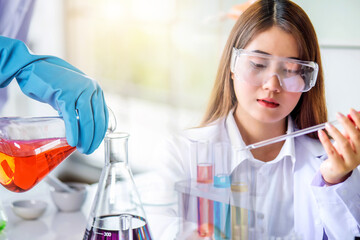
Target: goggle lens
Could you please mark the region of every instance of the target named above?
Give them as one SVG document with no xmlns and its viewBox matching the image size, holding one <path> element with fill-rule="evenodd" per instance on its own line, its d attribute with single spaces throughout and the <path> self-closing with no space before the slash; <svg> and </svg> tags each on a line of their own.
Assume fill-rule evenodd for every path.
<svg viewBox="0 0 360 240">
<path fill-rule="evenodd" d="M 318 70 L 318 66 L 315 62 L 295 60 L 295 59 L 279 57 L 261 53 L 253 52 L 241 49 L 234 48 L 232 55 L 231 70 L 234 73 L 236 80 L 242 80 L 256 86 L 262 86 L 267 80 L 276 75 L 282 88 L 286 91 L 291 92 L 305 92 L 310 90 L 315 84 Z"/>
</svg>

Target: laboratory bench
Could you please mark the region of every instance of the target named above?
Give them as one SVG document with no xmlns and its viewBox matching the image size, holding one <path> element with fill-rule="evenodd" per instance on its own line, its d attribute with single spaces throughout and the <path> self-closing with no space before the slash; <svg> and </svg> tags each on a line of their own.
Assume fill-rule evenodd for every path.
<svg viewBox="0 0 360 240">
<path fill-rule="evenodd" d="M 79 240 L 83 239 L 91 208 L 97 189 L 97 184 L 92 184 L 88 186 L 88 193 L 85 202 L 80 211 L 72 212 L 62 212 L 57 209 L 50 195 L 50 188 L 45 181 L 42 181 L 29 191 L 22 193 L 16 193 L 9 191 L 1 186 L 0 189 L 0 199 L 4 208 L 8 221 L 4 233 L 0 234 L 0 240 L 17 240 L 21 239 L 48 240 Z M 174 239 L 174 234 L 177 230 L 179 225 L 177 217 L 169 217 L 169 211 L 175 211 L 176 206 L 175 201 L 164 203 L 156 204 L 157 198 L 161 196 L 162 192 L 156 192 L 156 184 L 150 180 L 155 178 L 149 173 L 140 175 L 136 175 L 135 180 L 140 194 L 144 198 L 145 202 L 143 205 L 153 239 Z M 11 203 L 16 200 L 23 200 L 25 199 L 43 200 L 48 203 L 47 209 L 41 217 L 35 220 L 25 220 L 17 216 L 11 208 Z"/>
</svg>

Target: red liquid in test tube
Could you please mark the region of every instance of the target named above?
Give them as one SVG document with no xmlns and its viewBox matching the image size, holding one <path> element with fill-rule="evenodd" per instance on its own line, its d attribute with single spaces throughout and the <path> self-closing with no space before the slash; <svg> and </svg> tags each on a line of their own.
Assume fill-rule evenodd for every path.
<svg viewBox="0 0 360 240">
<path fill-rule="evenodd" d="M 201 184 L 211 184 L 212 186 L 213 180 L 213 159 L 212 152 L 211 143 L 205 142 L 195 142 L 196 146 L 197 172 L 197 182 Z M 197 197 L 198 211 L 198 235 L 201 237 L 212 237 L 214 232 L 213 217 L 213 201 L 205 198 Z"/>
<path fill-rule="evenodd" d="M 199 236 L 204 237 L 210 237 L 212 236 L 214 231 L 213 220 L 213 201 L 205 198 L 201 198 L 199 197 L 197 203 L 198 201 L 198 232 Z M 201 164 L 197 166 L 197 171 L 198 175 L 197 182 L 199 183 L 212 184 L 213 180 L 213 168 L 212 164 Z"/>
<path fill-rule="evenodd" d="M 213 182 L 213 165 L 210 163 L 203 163 L 197 165 L 197 182 L 200 183 L 207 183 L 209 184 Z"/>
<path fill-rule="evenodd" d="M 203 198 L 198 198 L 198 233 L 200 237 L 212 237 L 214 231 L 213 218 L 213 201 Z"/>
</svg>

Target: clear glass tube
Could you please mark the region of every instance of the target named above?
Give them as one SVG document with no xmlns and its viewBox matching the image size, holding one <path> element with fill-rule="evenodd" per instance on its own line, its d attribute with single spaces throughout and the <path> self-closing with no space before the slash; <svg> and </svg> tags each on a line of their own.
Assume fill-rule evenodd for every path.
<svg viewBox="0 0 360 240">
<path fill-rule="evenodd" d="M 212 183 L 213 181 L 213 170 L 214 172 L 213 163 L 212 148 L 212 144 L 207 141 L 196 141 L 198 142 L 194 142 L 195 146 L 197 167 L 197 182 L 202 183 Z"/>
<path fill-rule="evenodd" d="M 229 176 L 231 160 L 232 156 L 232 148 L 230 144 L 230 143 L 221 142 L 213 144 L 213 148 L 214 170 L 214 187 L 221 188 L 229 188 L 230 186 L 230 176 Z"/>
<path fill-rule="evenodd" d="M 232 157 L 232 149 L 230 143 L 219 143 L 215 143 L 213 146 L 214 170 L 214 188 L 221 188 L 230 189 L 231 182 L 229 173 L 230 171 L 230 165 Z M 230 207 L 229 203 L 225 203 L 217 201 L 214 201 L 214 239 L 217 240 L 230 239 L 231 235 L 230 214 Z"/>
<path fill-rule="evenodd" d="M 249 150 L 258 148 L 285 140 L 289 138 L 292 138 L 308 134 L 325 128 L 326 124 L 329 123 L 334 125 L 338 123 L 337 119 L 329 122 L 320 124 L 315 126 L 310 127 L 300 130 L 269 139 L 252 144 L 247 145 L 247 146 L 240 150 Z"/>
<path fill-rule="evenodd" d="M 128 214 L 124 214 L 120 216 L 119 221 L 119 240 L 133 240 L 132 223 L 132 215 Z"/>
<path fill-rule="evenodd" d="M 203 187 L 207 187 L 212 186 L 213 180 L 213 164 L 212 144 L 207 141 L 195 141 L 191 140 L 190 142 L 191 156 L 195 158 L 195 161 L 197 165 L 197 183 L 204 185 Z M 212 237 L 214 229 L 213 226 L 213 201 L 202 197 L 197 197 L 198 233 L 199 237 L 205 238 Z"/>
</svg>

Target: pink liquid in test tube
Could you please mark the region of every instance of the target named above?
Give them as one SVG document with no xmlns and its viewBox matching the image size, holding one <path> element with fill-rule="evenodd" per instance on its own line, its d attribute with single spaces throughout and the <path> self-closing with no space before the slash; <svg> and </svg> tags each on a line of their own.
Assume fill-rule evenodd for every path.
<svg viewBox="0 0 360 240">
<path fill-rule="evenodd" d="M 212 237 L 213 233 L 214 233 L 213 216 L 213 202 L 214 201 L 203 198 L 198 198 L 198 233 L 200 237 Z"/>
<path fill-rule="evenodd" d="M 213 182 L 213 170 L 214 163 L 213 165 L 212 143 L 206 141 L 191 141 L 190 147 L 191 155 L 196 162 L 197 168 L 197 173 L 196 180 L 202 190 L 200 191 L 207 191 L 207 186 L 211 186 Z M 202 238 L 204 237 L 208 238 L 212 238 L 214 232 L 213 217 L 213 201 L 203 197 L 197 197 L 197 203 L 198 231 L 198 236 Z"/>
<path fill-rule="evenodd" d="M 213 181 L 213 165 L 210 163 L 202 163 L 197 165 L 197 182 L 200 183 L 212 183 Z"/>
<path fill-rule="evenodd" d="M 198 198 L 198 233 L 200 237 L 212 237 L 214 231 L 213 218 L 213 201 L 205 198 Z M 208 184 L 212 184 L 213 182 L 213 165 L 210 163 L 202 163 L 197 165 L 197 182 L 199 183 Z"/>
</svg>

